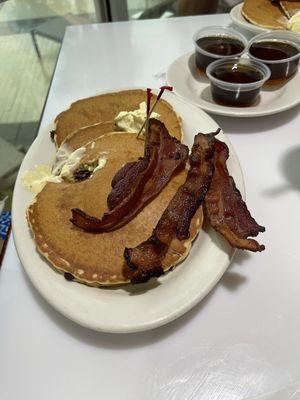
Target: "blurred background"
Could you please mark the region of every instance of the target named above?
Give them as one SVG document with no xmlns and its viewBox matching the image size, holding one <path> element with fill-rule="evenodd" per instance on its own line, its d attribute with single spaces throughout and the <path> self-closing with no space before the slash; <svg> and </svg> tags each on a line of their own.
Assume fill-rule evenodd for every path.
<svg viewBox="0 0 300 400">
<path fill-rule="evenodd" d="M 211 0 L 205 5 L 199 0 L 65 0 L 0 0 L 0 150 L 0 247 L 9 225 L 9 213 L 13 188 L 18 169 L 26 152 L 33 141 L 37 133 L 42 112 L 56 63 L 66 27 L 70 25 L 129 20 L 140 20 L 148 18 L 167 18 L 184 15 L 202 14 L 228 11 L 229 7 L 223 0 Z"/>
</svg>

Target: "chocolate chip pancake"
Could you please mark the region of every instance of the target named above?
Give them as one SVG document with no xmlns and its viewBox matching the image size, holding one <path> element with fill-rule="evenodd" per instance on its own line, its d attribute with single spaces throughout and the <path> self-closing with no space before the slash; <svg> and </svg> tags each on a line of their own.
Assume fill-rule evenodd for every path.
<svg viewBox="0 0 300 400">
<path fill-rule="evenodd" d="M 96 234 L 87 232 L 72 225 L 70 221 L 71 209 L 77 207 L 96 217 L 100 217 L 107 209 L 107 197 L 111 189 L 111 181 L 117 171 L 126 163 L 137 160 L 144 153 L 144 141 L 136 139 L 136 135 L 128 133 L 109 133 L 85 145 L 86 149 L 82 162 L 87 163 L 91 162 L 102 154 L 106 156 L 106 163 L 104 167 L 98 170 L 88 179 L 78 182 L 47 183 L 43 190 L 39 193 L 27 210 L 27 219 L 38 250 L 58 272 L 66 273 L 77 281 L 94 286 L 123 284 L 129 282 L 133 272 L 127 265 L 123 255 L 125 247 L 133 247 L 148 238 L 159 219 L 180 185 L 185 182 L 187 170 L 183 169 L 175 175 L 155 199 L 150 202 L 146 207 L 128 223 L 120 228 L 113 231 Z M 192 241 L 199 231 L 202 225 L 202 209 L 199 208 L 192 220 L 190 227 L 190 237 L 186 240 L 173 239 L 170 247 L 163 261 L 163 269 L 166 271 L 184 259 L 189 252 Z"/>
<path fill-rule="evenodd" d="M 56 125 L 55 134 L 55 140 L 58 148 L 66 137 L 81 128 L 86 127 L 103 122 L 113 122 L 115 117 L 122 111 L 132 111 L 139 108 L 139 104 L 146 101 L 146 91 L 139 89 L 134 90 L 126 90 L 118 92 L 104 94 L 79 100 L 71 104 L 69 109 L 59 114 L 55 120 Z M 172 135 L 182 140 L 181 121 L 170 104 L 163 100 L 160 100 L 155 110 L 160 115 L 160 119 L 165 125 Z M 153 95 L 152 105 L 157 96 Z M 108 132 L 112 130 L 110 128 Z"/>
</svg>

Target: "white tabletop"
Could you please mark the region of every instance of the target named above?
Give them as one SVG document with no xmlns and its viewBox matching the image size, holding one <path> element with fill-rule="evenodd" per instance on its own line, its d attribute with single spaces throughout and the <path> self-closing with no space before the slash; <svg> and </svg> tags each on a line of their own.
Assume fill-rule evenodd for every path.
<svg viewBox="0 0 300 400">
<path fill-rule="evenodd" d="M 28 281 L 18 258 L 11 238 L 0 274 L 0 400 L 105 399 L 156 400 L 241 399 L 278 389 L 292 383 L 300 378 L 300 248 L 299 244 L 300 204 L 300 176 L 299 172 L 300 146 L 299 128 L 300 120 L 299 107 L 278 115 L 253 119 L 214 118 L 228 135 L 238 153 L 244 173 L 247 191 L 247 203 L 258 222 L 264 224 L 268 230 L 260 238 L 267 250 L 260 254 L 238 253 L 230 267 L 214 290 L 192 311 L 169 325 L 145 333 L 122 335 L 103 334 L 87 330 L 64 318 L 45 302 Z M 195 30 L 206 25 L 226 25 L 230 22 L 227 14 L 197 17 L 105 24 L 71 27 L 67 30 L 41 124 L 41 130 L 51 122 L 58 113 L 78 98 L 93 95 L 100 91 L 128 86 L 159 87 L 162 81 L 157 73 L 164 70 L 177 57 L 193 48 L 191 37 Z"/>
</svg>

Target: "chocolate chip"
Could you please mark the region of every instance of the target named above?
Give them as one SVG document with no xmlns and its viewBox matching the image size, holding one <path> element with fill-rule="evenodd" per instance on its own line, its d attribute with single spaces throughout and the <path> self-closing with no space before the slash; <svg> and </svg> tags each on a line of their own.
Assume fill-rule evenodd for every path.
<svg viewBox="0 0 300 400">
<path fill-rule="evenodd" d="M 50 137 L 53 142 L 54 140 L 54 138 L 56 134 L 55 130 L 51 130 L 50 133 Z"/>
<path fill-rule="evenodd" d="M 70 273 L 66 272 L 64 274 L 64 278 L 68 281 L 73 281 L 74 280 L 74 276 Z"/>
<path fill-rule="evenodd" d="M 81 181 L 86 179 L 90 177 L 91 173 L 92 172 L 86 169 L 82 169 L 84 170 L 79 170 L 74 173 L 74 180 L 77 181 Z"/>
</svg>

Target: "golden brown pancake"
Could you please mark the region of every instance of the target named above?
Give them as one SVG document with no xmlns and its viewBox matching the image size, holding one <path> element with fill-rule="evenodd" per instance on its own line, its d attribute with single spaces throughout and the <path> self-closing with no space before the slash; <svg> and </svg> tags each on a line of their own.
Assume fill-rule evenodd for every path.
<svg viewBox="0 0 300 400">
<path fill-rule="evenodd" d="M 270 0 L 245 0 L 243 4 L 242 11 L 243 16 L 251 23 L 258 26 L 269 29 L 286 29 L 287 21 L 286 17 L 278 5 L 272 4 Z"/>
<path fill-rule="evenodd" d="M 290 18 L 294 15 L 299 11 L 300 11 L 300 1 L 280 1 L 280 5 L 282 9 L 288 18 Z"/>
<path fill-rule="evenodd" d="M 111 181 L 113 177 L 123 164 L 135 160 L 143 154 L 144 142 L 136 139 L 136 135 L 127 133 L 113 133 L 104 135 L 95 141 L 95 145 L 92 149 L 87 145 L 88 150 L 84 161 L 89 161 L 95 156 L 95 152 L 107 152 L 107 162 L 104 168 L 95 172 L 91 178 L 77 183 L 48 183 L 37 196 L 34 202 L 28 209 L 27 216 L 29 225 L 33 234 L 38 250 L 53 266 L 59 272 L 72 274 L 76 281 L 95 286 L 121 284 L 129 281 L 132 273 L 125 261 L 123 255 L 125 247 L 134 247 L 148 238 L 163 212 L 180 185 L 184 183 L 187 173 L 185 169 L 177 173 L 157 197 L 153 200 L 133 219 L 129 223 L 114 231 L 96 234 L 86 232 L 76 227 L 69 221 L 72 208 L 79 208 L 91 215 L 99 217 L 107 210 L 106 200 L 111 188 Z M 165 271 L 182 260 L 187 256 L 192 242 L 201 227 L 203 216 L 200 207 L 191 223 L 189 239 L 184 241 L 174 239 L 163 262 L 163 266 Z"/>
<path fill-rule="evenodd" d="M 59 114 L 55 120 L 56 125 L 55 134 L 56 145 L 59 147 L 67 136 L 81 128 L 89 126 L 101 122 L 114 121 L 114 119 L 120 111 L 132 111 L 139 108 L 139 103 L 146 101 L 146 92 L 142 90 L 139 89 L 135 90 L 129 90 L 105 94 L 80 100 L 73 103 L 69 109 Z M 160 100 L 155 110 L 160 115 L 160 119 L 166 126 L 170 134 L 182 141 L 182 135 L 180 119 L 176 114 L 171 105 L 164 100 Z M 151 105 L 157 97 L 153 96 Z"/>
<path fill-rule="evenodd" d="M 83 146 L 88 142 L 93 141 L 98 138 L 104 134 L 113 132 L 115 130 L 115 126 L 114 122 L 104 122 L 85 127 L 80 129 L 72 133 L 65 138 L 61 145 L 67 145 L 68 148 L 73 151 Z"/>
</svg>

